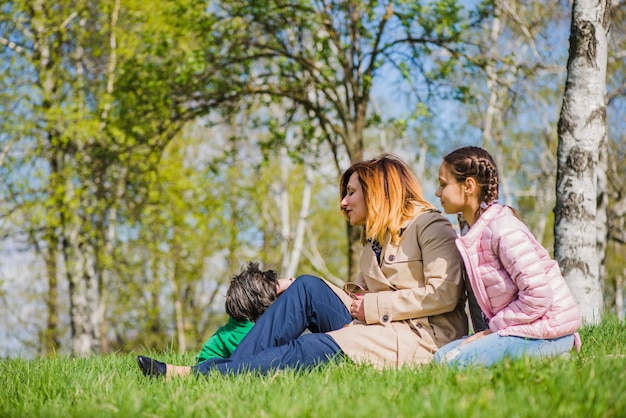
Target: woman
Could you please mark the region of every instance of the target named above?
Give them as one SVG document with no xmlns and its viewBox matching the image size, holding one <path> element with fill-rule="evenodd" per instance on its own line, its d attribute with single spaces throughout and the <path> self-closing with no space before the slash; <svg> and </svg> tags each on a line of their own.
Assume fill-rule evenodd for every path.
<svg viewBox="0 0 626 418">
<path fill-rule="evenodd" d="M 580 346 L 577 331 L 581 324 L 581 315 L 556 262 L 535 238 L 513 209 L 498 203 L 499 176 L 494 160 L 486 150 L 476 147 L 462 147 L 445 156 L 439 171 L 439 186 L 436 193 L 446 214 L 461 213 L 470 228 L 456 243 L 463 257 L 472 291 L 487 321 L 488 328 L 469 337 L 450 343 L 436 353 L 435 362 L 455 365 L 462 368 L 473 365 L 489 366 L 505 358 L 518 358 L 523 356 L 546 357 L 560 355 Z"/>
<path fill-rule="evenodd" d="M 169 365 L 143 356 L 138 357 L 139 366 L 146 375 L 169 377 L 194 373 L 238 373 L 248 370 L 264 372 L 275 369 L 292 368 L 309 368 L 339 356 L 346 356 L 356 362 L 370 364 L 378 368 L 429 363 L 438 348 L 467 334 L 468 324 L 464 309 L 463 266 L 454 242 L 456 235 L 450 222 L 423 198 L 421 188 L 415 175 L 402 160 L 386 153 L 378 158 L 356 163 L 343 173 L 340 185 L 341 209 L 352 226 L 362 226 L 362 238 L 365 245 L 355 283 L 347 284 L 344 290 L 314 276 L 300 276 L 263 314 L 229 359 L 212 359 L 193 367 Z M 307 327 L 312 333 L 301 335 Z"/>
</svg>

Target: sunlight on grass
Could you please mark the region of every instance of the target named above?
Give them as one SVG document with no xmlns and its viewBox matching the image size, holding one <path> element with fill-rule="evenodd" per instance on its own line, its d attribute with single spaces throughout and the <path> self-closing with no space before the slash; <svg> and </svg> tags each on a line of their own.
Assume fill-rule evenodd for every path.
<svg viewBox="0 0 626 418">
<path fill-rule="evenodd" d="M 505 361 L 497 366 L 460 371 L 436 365 L 428 365 L 412 369 L 377 371 L 369 367 L 340 362 L 308 372 L 283 371 L 263 376 L 255 375 L 192 377 L 169 382 L 146 378 L 140 373 L 133 354 L 97 356 L 85 359 L 55 358 L 27 361 L 19 359 L 0 361 L 0 373 L 3 378 L 0 411 L 1 417 L 211 417 L 354 417 L 373 416 L 396 417 L 626 417 L 626 374 L 625 325 L 613 318 L 607 318 L 599 326 L 587 326 L 582 329 L 583 350 L 564 359 Z M 167 352 L 148 354 L 177 365 L 194 363 L 193 353 L 183 355 Z"/>
</svg>

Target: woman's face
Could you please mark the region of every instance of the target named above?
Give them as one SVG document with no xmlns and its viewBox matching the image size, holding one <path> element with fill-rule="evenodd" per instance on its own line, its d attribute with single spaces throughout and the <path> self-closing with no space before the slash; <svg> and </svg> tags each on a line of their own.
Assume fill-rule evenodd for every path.
<svg viewBox="0 0 626 418">
<path fill-rule="evenodd" d="M 354 172 L 350 177 L 346 189 L 346 194 L 341 201 L 340 205 L 345 212 L 349 220 L 350 224 L 354 226 L 359 225 L 365 225 L 367 212 L 365 200 L 361 184 L 360 185 L 358 173 Z"/>
<path fill-rule="evenodd" d="M 458 182 L 450 173 L 445 164 L 441 164 L 438 177 L 439 181 L 439 186 L 435 193 L 435 194 L 440 200 L 441 206 L 446 214 L 455 214 L 463 211 L 467 199 L 463 183 Z"/>
</svg>

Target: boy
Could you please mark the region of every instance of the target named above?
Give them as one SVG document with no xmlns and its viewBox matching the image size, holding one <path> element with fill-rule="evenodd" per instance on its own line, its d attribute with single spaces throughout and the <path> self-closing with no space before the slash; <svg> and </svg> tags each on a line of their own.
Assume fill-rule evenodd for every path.
<svg viewBox="0 0 626 418">
<path fill-rule="evenodd" d="M 198 364 L 212 358 L 228 358 L 251 329 L 255 322 L 276 299 L 280 293 L 287 289 L 294 279 L 277 279 L 277 273 L 273 270 L 261 271 L 257 262 L 249 262 L 246 268 L 232 278 L 226 296 L 225 309 L 229 317 L 228 322 L 217 330 L 204 344 L 200 353 L 197 357 Z"/>
</svg>

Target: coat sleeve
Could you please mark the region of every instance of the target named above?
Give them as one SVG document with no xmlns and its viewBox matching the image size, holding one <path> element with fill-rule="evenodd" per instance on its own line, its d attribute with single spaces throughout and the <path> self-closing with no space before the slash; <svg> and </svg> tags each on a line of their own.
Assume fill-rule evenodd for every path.
<svg viewBox="0 0 626 418">
<path fill-rule="evenodd" d="M 552 305 L 553 299 L 552 291 L 544 270 L 545 260 L 549 258 L 549 254 L 526 229 L 515 225 L 498 231 L 493 250 L 498 257 L 501 265 L 518 289 L 517 297 L 495 314 L 489 323 L 490 329 L 495 332 L 503 330 L 510 326 L 523 325 L 531 323 L 544 315 Z"/>
<path fill-rule="evenodd" d="M 366 294 L 364 300 L 366 323 L 381 323 L 426 317 L 451 312 L 456 308 L 463 296 L 463 263 L 455 244 L 456 234 L 450 222 L 442 215 L 438 213 L 422 214 L 425 218 L 425 222 L 419 222 L 419 226 L 415 230 L 419 237 L 419 245 L 421 249 L 421 263 L 415 263 L 423 268 L 423 285 L 417 285 L 421 281 L 415 276 L 415 287 L 389 291 L 385 291 Z M 418 239 L 417 235 L 414 237 L 405 237 L 402 239 Z"/>
</svg>

